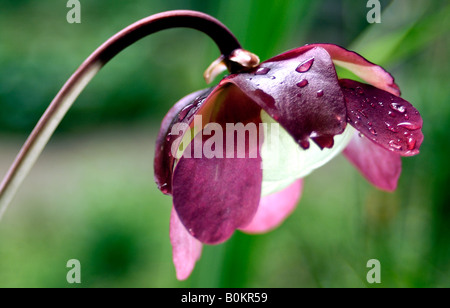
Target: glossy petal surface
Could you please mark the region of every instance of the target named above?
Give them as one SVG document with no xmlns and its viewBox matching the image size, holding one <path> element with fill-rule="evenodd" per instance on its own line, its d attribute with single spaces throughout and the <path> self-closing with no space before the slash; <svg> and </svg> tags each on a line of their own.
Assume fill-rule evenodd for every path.
<svg viewBox="0 0 450 308">
<path fill-rule="evenodd" d="M 331 44 L 309 44 L 286 52 L 272 59 L 273 61 L 280 60 L 280 61 L 303 53 L 308 50 L 318 47 L 325 49 L 329 54 L 333 60 L 333 62 L 337 65 L 347 69 L 365 81 L 374 86 L 398 96 L 400 95 L 400 90 L 391 74 L 389 73 L 380 66 L 369 61 L 357 53 L 346 49 L 337 45 Z"/>
<path fill-rule="evenodd" d="M 369 85 L 346 79 L 340 82 L 345 98 L 348 114 L 347 114 L 349 123 L 369 139 L 378 144 L 387 150 L 397 153 L 403 156 L 410 156 L 418 154 L 420 146 L 423 140 L 423 135 L 421 130 L 423 122 L 419 113 L 410 103 L 399 97 Z"/>
<path fill-rule="evenodd" d="M 334 65 L 328 53 L 322 48 L 316 47 L 291 57 L 285 57 L 281 60 L 269 60 L 262 63 L 260 67 L 251 72 L 232 75 L 221 82 L 221 84 L 230 83 L 234 84 L 246 95 L 256 103 L 285 128 L 304 150 L 308 148 L 310 138 L 322 148 L 333 146 L 333 136 L 342 133 L 346 125 L 346 111 L 342 93 L 338 83 Z"/>
</svg>

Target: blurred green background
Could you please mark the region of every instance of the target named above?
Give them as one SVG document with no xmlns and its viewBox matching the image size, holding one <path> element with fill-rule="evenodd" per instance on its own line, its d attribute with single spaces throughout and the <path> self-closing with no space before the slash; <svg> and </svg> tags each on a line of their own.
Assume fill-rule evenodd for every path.
<svg viewBox="0 0 450 308">
<path fill-rule="evenodd" d="M 450 6 L 448 1 L 402 0 L 382 1 L 382 23 L 371 25 L 366 22 L 367 1 L 233 0 L 212 1 L 188 0 L 82 1 L 82 24 L 67 24 L 66 1 L 0 0 L 0 176 L 4 175 L 26 137 L 63 83 L 94 49 L 119 30 L 139 19 L 158 12 L 174 9 L 191 9 L 206 12 L 218 18 L 232 30 L 245 48 L 266 59 L 288 49 L 315 42 L 335 43 L 354 50 L 386 68 L 395 76 L 404 96 L 423 114 L 425 139 L 419 156 L 403 159 L 403 172 L 396 193 L 387 193 L 376 190 L 341 156 L 307 178 L 302 199 L 295 213 L 279 228 L 269 234 L 250 236 L 237 232 L 226 244 L 206 247 L 190 279 L 180 283 L 175 277 L 168 234 L 171 198 L 161 194 L 154 185 L 152 166 L 154 140 L 164 113 L 182 96 L 206 86 L 202 77 L 203 70 L 219 55 L 213 42 L 202 33 L 186 29 L 167 30 L 144 39 L 124 51 L 102 70 L 77 100 L 29 176 L 0 224 L 0 287 L 405 287 L 450 287 L 450 165 L 447 161 L 450 155 L 449 53 Z M 68 259 L 81 260 L 82 285 L 69 285 L 66 280 Z M 378 259 L 381 263 L 381 285 L 369 285 L 366 280 L 368 259 Z"/>
</svg>

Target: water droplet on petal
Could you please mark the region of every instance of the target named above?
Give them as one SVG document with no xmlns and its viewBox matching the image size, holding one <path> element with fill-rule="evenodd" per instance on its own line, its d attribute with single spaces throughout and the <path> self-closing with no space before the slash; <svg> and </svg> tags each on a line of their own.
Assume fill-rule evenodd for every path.
<svg viewBox="0 0 450 308">
<path fill-rule="evenodd" d="M 368 127 L 369 126 L 372 126 L 374 124 L 371 122 L 367 122 Z"/>
<path fill-rule="evenodd" d="M 260 69 L 259 67 L 255 73 L 255 75 L 265 75 L 272 69 L 265 67 L 260 67 Z"/>
<path fill-rule="evenodd" d="M 405 113 L 406 109 L 406 107 L 400 104 L 396 103 L 391 103 L 390 106 L 392 109 L 397 111 L 401 113 Z"/>
<path fill-rule="evenodd" d="M 186 117 L 189 112 L 194 106 L 194 104 L 191 104 L 187 106 L 182 109 L 178 115 L 178 117 L 179 121 L 183 121 Z"/>
<path fill-rule="evenodd" d="M 301 147 L 306 150 L 307 149 L 310 147 L 310 144 L 308 140 L 299 140 L 298 142 Z"/>
<path fill-rule="evenodd" d="M 360 87 L 358 87 L 360 86 L 356 87 L 356 93 L 360 95 L 363 95 L 364 94 L 364 90 Z"/>
<path fill-rule="evenodd" d="M 377 136 L 377 134 L 376 130 L 372 127 L 370 127 L 369 130 L 372 135 Z"/>
<path fill-rule="evenodd" d="M 162 193 L 167 194 L 168 194 L 169 191 L 168 186 L 168 185 L 169 184 L 165 183 L 161 185 L 160 184 L 159 188 Z"/>
<path fill-rule="evenodd" d="M 405 120 L 409 120 L 409 116 L 406 112 L 404 115 Z"/>
<path fill-rule="evenodd" d="M 404 122 L 397 124 L 397 126 L 405 128 L 411 131 L 413 131 L 421 128 L 421 126 L 413 123 L 407 122 Z"/>
<path fill-rule="evenodd" d="M 394 112 L 390 111 L 389 110 L 388 115 L 391 116 L 393 118 L 397 117 L 396 116 Z"/>
<path fill-rule="evenodd" d="M 389 143 L 389 146 L 394 149 L 397 150 L 401 151 L 402 150 L 402 146 L 398 144 L 393 140 L 392 139 Z"/>
<path fill-rule="evenodd" d="M 296 71 L 300 73 L 304 73 L 310 70 L 311 67 L 314 61 L 314 58 L 310 58 L 299 65 L 296 69 Z"/>
<path fill-rule="evenodd" d="M 277 78 L 275 76 L 272 76 L 269 78 L 273 80 Z"/>
<path fill-rule="evenodd" d="M 366 118 L 367 118 L 367 117 L 366 113 L 362 110 L 358 110 L 360 109 L 356 110 L 363 116 Z"/>
<path fill-rule="evenodd" d="M 304 79 L 302 79 L 298 84 L 297 82 L 297 86 L 301 88 L 302 88 L 308 85 L 309 84 L 308 80 Z"/>
<path fill-rule="evenodd" d="M 385 122 L 385 124 L 388 130 L 393 131 L 391 132 L 397 133 L 398 131 L 398 129 L 393 125 L 387 122 Z"/>
<path fill-rule="evenodd" d="M 416 139 L 412 138 L 414 137 L 409 137 L 407 141 L 407 146 L 408 150 L 413 150 L 415 147 L 416 143 Z"/>
<path fill-rule="evenodd" d="M 382 108 L 384 106 L 383 102 L 379 101 L 378 103 Z"/>
<path fill-rule="evenodd" d="M 323 90 L 319 90 L 318 92 L 317 90 L 317 97 L 322 97 L 324 95 L 324 91 Z"/>
</svg>

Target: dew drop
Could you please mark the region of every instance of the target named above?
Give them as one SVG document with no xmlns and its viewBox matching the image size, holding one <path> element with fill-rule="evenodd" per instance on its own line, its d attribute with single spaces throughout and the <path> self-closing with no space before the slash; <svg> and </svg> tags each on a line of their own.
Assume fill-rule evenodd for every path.
<svg viewBox="0 0 450 308">
<path fill-rule="evenodd" d="M 373 127 L 369 127 L 369 130 L 372 135 L 377 136 L 377 132 L 376 131 Z"/>
<path fill-rule="evenodd" d="M 299 87 L 302 88 L 308 85 L 309 83 L 307 79 L 302 79 L 299 83 L 295 84 Z"/>
<path fill-rule="evenodd" d="M 307 149 L 310 147 L 310 144 L 308 140 L 299 140 L 298 142 L 301 147 L 306 150 Z"/>
<path fill-rule="evenodd" d="M 394 149 L 397 150 L 401 151 L 402 150 L 402 146 L 398 144 L 393 140 L 392 139 L 389 143 L 389 146 Z"/>
<path fill-rule="evenodd" d="M 265 67 L 260 67 L 260 69 L 259 67 L 255 73 L 255 75 L 265 75 L 272 69 Z"/>
<path fill-rule="evenodd" d="M 363 110 L 358 109 L 357 111 L 363 116 L 366 118 L 368 118 L 366 114 Z"/>
<path fill-rule="evenodd" d="M 378 102 L 379 106 L 384 107 L 384 106 L 383 102 L 380 101 Z"/>
<path fill-rule="evenodd" d="M 317 97 L 323 97 L 324 93 L 324 91 L 323 90 L 319 90 L 318 92 L 317 90 Z"/>
<path fill-rule="evenodd" d="M 393 131 L 391 132 L 397 133 L 398 131 L 398 129 L 393 125 L 387 122 L 385 122 L 385 124 L 388 130 Z"/>
<path fill-rule="evenodd" d="M 277 78 L 275 76 L 272 76 L 269 78 L 273 80 Z"/>
<path fill-rule="evenodd" d="M 194 106 L 194 104 L 190 104 L 192 105 L 189 105 L 183 108 L 180 112 L 178 116 L 179 121 L 183 121 L 186 117 L 189 112 Z"/>
<path fill-rule="evenodd" d="M 168 185 L 169 184 L 165 183 L 161 185 L 160 184 L 159 188 L 162 193 L 167 194 L 169 193 Z"/>
<path fill-rule="evenodd" d="M 390 111 L 389 110 L 388 115 L 391 116 L 393 118 L 397 117 L 396 116 L 394 112 Z"/>
<path fill-rule="evenodd" d="M 167 135 L 165 139 L 168 143 L 169 142 L 171 138 L 171 135 Z"/>
<path fill-rule="evenodd" d="M 397 126 L 405 128 L 411 131 L 413 131 L 421 128 L 422 127 L 418 125 L 410 122 L 404 122 L 397 124 Z"/>
<path fill-rule="evenodd" d="M 314 61 L 314 58 L 310 58 L 299 65 L 296 69 L 296 71 L 300 73 L 304 73 L 310 70 L 311 67 Z"/>
<path fill-rule="evenodd" d="M 390 106 L 392 109 L 401 113 L 405 113 L 406 109 L 406 107 L 400 104 L 396 103 L 391 103 Z"/>
<path fill-rule="evenodd" d="M 409 120 L 409 116 L 406 112 L 404 115 L 405 120 Z"/>
<path fill-rule="evenodd" d="M 358 87 L 360 86 L 356 87 L 356 93 L 360 95 L 363 95 L 364 94 L 364 90 L 360 87 Z"/>
<path fill-rule="evenodd" d="M 369 126 L 372 126 L 374 124 L 371 122 L 367 122 L 368 127 Z"/>
<path fill-rule="evenodd" d="M 409 137 L 407 141 L 407 146 L 408 150 L 412 150 L 414 149 L 416 144 L 416 140 L 412 137 Z"/>
</svg>

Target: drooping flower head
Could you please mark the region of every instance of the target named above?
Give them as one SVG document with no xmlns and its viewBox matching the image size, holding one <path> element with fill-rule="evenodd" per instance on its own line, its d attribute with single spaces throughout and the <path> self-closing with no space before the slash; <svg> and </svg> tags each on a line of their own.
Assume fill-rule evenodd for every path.
<svg viewBox="0 0 450 308">
<path fill-rule="evenodd" d="M 163 122 L 157 142 L 155 157 L 155 180 L 162 191 L 173 196 L 174 209 L 171 222 L 171 237 L 178 277 L 182 279 L 187 277 L 200 254 L 201 243 L 216 244 L 227 240 L 236 229 L 252 232 L 264 232 L 278 225 L 292 211 L 301 195 L 302 178 L 341 152 L 350 160 L 373 185 L 387 191 L 395 190 L 401 170 L 401 156 L 417 155 L 423 139 L 421 130 L 422 120 L 419 113 L 411 104 L 400 97 L 400 90 L 389 73 L 355 53 L 333 44 L 313 44 L 294 49 L 266 61 L 250 70 L 226 76 L 216 87 L 191 94 L 180 101 L 171 109 Z M 241 127 L 256 128 L 253 138 L 260 138 L 259 142 L 253 142 L 250 132 L 245 142 L 245 154 L 243 158 L 236 158 L 236 146 L 227 147 L 231 141 L 236 143 L 236 130 L 229 131 L 231 123 L 242 123 Z M 335 64 L 350 70 L 367 83 L 346 79 L 338 80 Z M 279 147 L 270 149 L 267 144 L 272 136 L 263 124 L 276 123 L 280 126 L 276 136 Z M 208 149 L 221 157 L 200 152 L 195 156 L 195 148 L 202 150 Z M 203 120 L 199 126 L 194 123 L 197 116 Z M 211 129 L 211 124 L 219 125 L 219 129 Z"/>
</svg>

